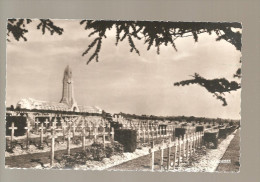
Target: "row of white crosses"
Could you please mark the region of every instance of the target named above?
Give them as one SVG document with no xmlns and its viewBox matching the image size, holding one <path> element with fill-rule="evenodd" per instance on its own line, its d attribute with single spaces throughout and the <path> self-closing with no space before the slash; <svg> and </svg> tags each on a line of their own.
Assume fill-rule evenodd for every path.
<svg viewBox="0 0 260 182">
<path fill-rule="evenodd" d="M 42 145 L 43 144 L 44 132 L 49 131 L 51 132 L 50 139 L 51 137 L 51 166 L 53 165 L 54 161 L 55 141 L 56 137 L 57 139 L 56 131 L 62 130 L 63 134 L 63 139 L 65 143 L 65 138 L 67 138 L 67 152 L 69 156 L 70 154 L 71 146 L 71 138 L 76 136 L 75 135 L 75 131 L 77 127 L 75 121 L 76 120 L 72 121 L 72 119 L 61 119 L 61 129 L 57 129 L 57 121 L 55 117 L 52 125 L 48 127 L 49 122 L 48 119 L 41 123 L 37 120 L 35 121 L 37 133 L 40 129 L 40 145 Z M 78 127 L 81 128 L 82 143 L 82 147 L 84 151 L 85 150 L 86 138 L 86 128 L 89 128 L 89 132 L 90 132 L 92 131 L 94 136 L 94 140 L 97 141 L 98 131 L 98 126 L 93 124 L 92 122 L 92 126 L 88 121 L 88 126 L 85 125 L 85 119 L 84 119 L 81 126 Z M 105 132 L 105 122 L 103 119 L 102 124 L 103 129 L 102 134 L 104 146 L 105 148 L 105 143 L 106 143 L 105 139 L 106 135 L 110 135 L 111 141 L 115 140 L 114 139 L 114 132 L 113 128 L 110 128 L 110 123 L 109 126 L 109 132 Z M 26 137 L 27 149 L 29 146 L 29 142 L 30 132 L 32 128 L 29 121 L 28 123 L 27 121 L 27 126 L 23 128 L 26 129 L 26 133 L 27 139 Z M 11 143 L 13 142 L 14 136 L 14 131 L 18 128 L 14 126 L 14 122 L 12 122 L 11 127 L 8 128 L 11 130 Z M 72 132 L 71 134 L 71 130 L 72 128 Z M 44 126 L 45 123 L 45 128 Z M 89 134 L 90 137 L 90 133 Z"/>
<path fill-rule="evenodd" d="M 167 154 L 166 158 L 167 158 L 166 170 L 169 170 L 171 166 L 174 171 L 176 164 L 176 162 L 179 167 L 180 163 L 185 160 L 184 159 L 188 160 L 191 155 L 194 154 L 197 148 L 201 147 L 202 143 L 202 140 L 203 132 L 195 132 L 197 133 L 185 134 L 182 140 L 182 137 L 178 138 L 175 138 L 175 142 L 170 139 L 169 138 L 166 144 L 164 141 L 164 139 L 159 148 L 160 154 L 160 161 L 159 166 L 160 164 L 160 170 L 164 170 L 165 169 L 164 164 L 164 150 L 167 150 Z M 156 152 L 152 145 L 150 150 L 149 151 L 151 155 L 151 170 L 154 170 L 154 152 Z M 173 153 L 174 154 L 172 158 L 171 157 L 171 153 Z"/>
<path fill-rule="evenodd" d="M 152 139 L 152 142 L 155 138 L 156 140 L 158 139 L 167 138 L 171 138 L 173 134 L 173 128 L 172 126 L 168 126 L 165 128 L 159 128 L 157 125 L 155 128 L 153 127 L 152 126 L 150 130 L 149 126 L 146 130 L 144 127 L 141 130 L 140 126 L 137 130 L 137 140 L 145 143 L 147 140 L 148 144 Z"/>
</svg>

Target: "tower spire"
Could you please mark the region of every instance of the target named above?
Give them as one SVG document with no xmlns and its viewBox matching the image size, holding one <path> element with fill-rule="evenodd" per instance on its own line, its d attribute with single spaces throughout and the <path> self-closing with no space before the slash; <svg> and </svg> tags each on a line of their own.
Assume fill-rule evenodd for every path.
<svg viewBox="0 0 260 182">
<path fill-rule="evenodd" d="M 60 102 L 61 103 L 67 104 L 70 108 L 73 107 L 75 106 L 72 106 L 76 104 L 74 97 L 73 83 L 72 76 L 72 70 L 68 64 L 64 71 L 63 84 L 62 98 Z"/>
</svg>

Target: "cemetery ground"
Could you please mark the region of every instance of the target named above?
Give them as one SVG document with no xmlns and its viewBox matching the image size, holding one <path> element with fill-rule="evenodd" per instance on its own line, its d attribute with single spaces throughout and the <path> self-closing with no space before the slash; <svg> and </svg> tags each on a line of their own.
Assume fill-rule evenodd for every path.
<svg viewBox="0 0 260 182">
<path fill-rule="evenodd" d="M 140 147 L 133 153 L 125 153 L 120 155 L 116 155 L 110 158 L 111 159 L 106 158 L 100 162 L 96 161 L 87 161 L 88 165 L 85 164 L 73 166 L 74 168 L 81 169 L 93 169 L 100 170 L 104 169 L 113 170 L 132 170 L 151 171 L 151 158 L 148 147 L 146 145 L 142 145 L 142 147 Z M 6 160 L 6 165 L 11 168 L 38 168 L 42 169 L 46 168 L 50 168 L 49 162 L 50 156 L 48 150 L 47 152 L 27 154 L 7 157 Z M 197 149 L 195 153 L 187 160 L 182 160 L 178 166 L 176 167 L 174 171 L 186 171 L 194 167 L 194 163 L 198 163 L 202 160 L 203 156 L 207 155 L 211 150 L 215 150 L 215 153 L 218 153 L 217 149 L 206 149 L 206 146 L 201 148 Z M 229 142 L 224 144 L 224 148 L 228 148 L 221 160 L 227 160 L 227 156 L 230 160 L 230 156 L 233 156 L 234 152 L 231 148 L 239 146 L 239 130 L 235 135 L 236 137 L 232 141 L 229 148 Z M 61 168 L 60 162 L 62 161 L 62 157 L 67 154 L 67 150 L 57 150 L 55 153 L 55 157 L 56 165 L 54 165 L 54 168 Z M 156 150 L 154 157 L 154 170 L 157 171 L 163 170 L 160 167 L 160 159 L 161 155 L 159 150 Z M 71 148 L 71 154 L 78 153 L 83 150 L 81 147 Z M 231 165 L 226 164 L 222 167 L 222 171 L 236 171 L 232 168 L 226 167 Z M 202 168 L 196 171 L 207 171 L 205 167 L 209 168 L 210 167 L 207 163 L 206 167 L 204 162 L 204 168 L 197 165 L 196 168 Z M 164 157 L 163 164 L 165 167 L 167 164 L 167 157 Z M 210 156 L 210 160 L 218 161 L 220 159 Z M 221 148 L 221 143 L 223 143 L 228 139 L 220 139 L 219 142 Z M 217 171 L 221 171 L 219 169 L 224 164 L 220 164 Z M 168 151 L 164 150 L 164 156 L 167 156 L 167 152 Z M 175 156 L 171 153 L 170 157 L 172 158 Z M 189 171 L 194 171 L 193 169 Z"/>
<path fill-rule="evenodd" d="M 11 168 L 53 169 L 71 169 L 94 170 L 112 170 L 173 171 L 212 172 L 216 170 L 218 163 L 223 156 L 239 126 L 237 125 L 222 124 L 211 122 L 206 123 L 166 122 L 162 124 L 138 120 L 135 122 L 126 120 L 120 127 L 114 130 L 115 125 L 99 117 L 59 117 L 53 116 L 40 122 L 37 118 L 33 119 L 29 118 L 22 128 L 25 133 L 17 137 L 14 132 L 19 131 L 19 122 L 14 122 L 12 117 L 7 128 L 10 132 L 6 137 L 6 148 L 5 157 L 6 167 Z M 231 156 L 235 149 L 231 150 L 235 145 L 239 145 L 239 138 L 238 143 L 231 145 L 230 150 Z M 234 169 L 225 167 L 224 171 L 231 171 Z"/>
<path fill-rule="evenodd" d="M 197 149 L 195 153 L 187 160 L 182 160 L 179 165 L 175 169 L 170 171 L 177 171 L 182 172 L 180 171 L 193 172 L 212 172 L 216 171 L 221 172 L 236 172 L 240 169 L 237 163 L 239 164 L 239 157 L 240 153 L 239 149 L 240 143 L 239 129 L 238 129 L 225 139 L 219 139 L 219 146 L 217 149 L 207 148 L 204 146 L 201 148 Z M 128 170 L 133 171 L 131 170 L 138 171 L 150 171 L 151 156 L 149 154 L 135 159 L 110 168 L 107 170 L 121 170 L 125 171 Z M 161 156 L 160 151 L 156 151 L 155 154 L 154 167 L 154 171 L 162 171 L 166 169 L 161 169 L 160 164 L 160 158 Z M 231 159 L 231 163 L 222 163 L 219 161 L 227 161 Z M 167 157 L 163 159 L 164 167 L 167 162 Z M 164 156 L 167 156 L 167 152 L 164 150 Z M 171 158 L 175 157 L 171 153 Z M 170 166 L 173 166 L 172 162 Z"/>
</svg>

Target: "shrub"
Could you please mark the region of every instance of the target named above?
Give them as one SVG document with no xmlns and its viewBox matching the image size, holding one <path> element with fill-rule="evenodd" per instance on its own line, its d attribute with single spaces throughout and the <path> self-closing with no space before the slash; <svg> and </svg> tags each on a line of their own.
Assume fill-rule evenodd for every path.
<svg viewBox="0 0 260 182">
<path fill-rule="evenodd" d="M 114 151 L 113 145 L 109 144 L 105 146 L 105 150 L 106 158 L 110 158 L 112 155 L 113 157 Z"/>
<path fill-rule="evenodd" d="M 102 159 L 106 157 L 106 153 L 104 147 L 102 143 L 93 143 L 90 148 L 87 148 L 86 151 L 88 153 L 92 156 L 91 158 L 96 161 L 99 161 L 104 160 Z"/>
<path fill-rule="evenodd" d="M 63 155 L 60 164 L 65 168 L 72 168 L 76 166 L 77 165 L 82 165 L 86 164 L 86 161 L 89 160 L 101 161 L 105 158 L 109 158 L 115 154 L 122 154 L 124 150 L 123 149 L 123 145 L 117 142 L 112 143 L 114 144 L 109 144 L 104 148 L 103 144 L 101 143 L 93 143 L 91 146 L 87 147 L 85 151 L 78 152 L 73 154 L 69 156 L 67 155 Z"/>
<path fill-rule="evenodd" d="M 114 141 L 116 142 L 113 142 L 114 153 L 117 154 L 122 154 L 124 151 L 124 147 L 121 143 Z"/>
<path fill-rule="evenodd" d="M 76 145 L 80 145 L 81 143 L 81 139 L 77 137 L 73 138 L 72 139 L 72 143 Z"/>
<path fill-rule="evenodd" d="M 68 156 L 69 155 L 63 155 L 62 157 L 61 164 L 66 168 L 72 168 L 76 166 L 77 165 L 84 165 L 86 163 L 87 157 L 86 152 L 84 151 L 80 152 L 78 152 Z"/>
</svg>

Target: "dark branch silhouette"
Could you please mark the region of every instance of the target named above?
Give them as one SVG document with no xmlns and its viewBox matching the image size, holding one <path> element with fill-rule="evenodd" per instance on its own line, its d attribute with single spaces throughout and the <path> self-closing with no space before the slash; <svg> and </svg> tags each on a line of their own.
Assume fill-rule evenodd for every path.
<svg viewBox="0 0 260 182">
<path fill-rule="evenodd" d="M 186 22 L 170 22 L 148 21 L 101 21 L 87 20 L 83 20 L 79 23 L 84 26 L 85 30 L 91 30 L 89 37 L 96 36 L 94 40 L 89 45 L 85 52 L 83 52 L 82 57 L 89 53 L 90 50 L 96 46 L 94 53 L 90 57 L 87 63 L 88 64 L 95 58 L 98 63 L 98 56 L 100 52 L 102 40 L 106 37 L 105 33 L 110 30 L 114 27 L 117 29 L 115 34 L 116 40 L 115 44 L 118 45 L 118 43 L 124 41 L 127 37 L 129 44 L 130 48 L 130 52 L 135 51 L 139 56 L 140 54 L 138 48 L 134 45 L 134 40 L 144 40 L 144 44 L 147 45 L 147 51 L 153 46 L 157 49 L 157 54 L 160 54 L 160 45 L 166 45 L 164 46 L 171 45 L 177 52 L 177 48 L 175 42 L 179 38 L 192 36 L 195 42 L 197 42 L 199 38 L 199 34 L 205 33 L 212 34 L 214 31 L 218 37 L 217 37 L 216 41 L 225 40 L 235 46 L 236 49 L 240 51 L 241 49 L 241 33 L 235 29 L 238 28 L 242 28 L 240 23 L 218 23 Z"/>
<path fill-rule="evenodd" d="M 226 100 L 224 97 L 225 93 L 230 93 L 230 91 L 235 91 L 241 88 L 241 85 L 238 83 L 234 81 L 229 82 L 228 80 L 224 78 L 216 79 L 211 79 L 213 80 L 206 79 L 200 76 L 199 74 L 195 73 L 193 77 L 194 77 L 194 79 L 188 80 L 183 81 L 174 83 L 174 86 L 185 86 L 191 84 L 197 84 L 205 88 L 209 92 L 213 94 L 216 98 L 222 101 L 223 101 L 223 106 L 226 106 L 227 104 Z"/>
<path fill-rule="evenodd" d="M 32 21 L 31 19 L 8 19 L 7 30 L 7 36 L 13 35 L 13 36 L 18 42 L 20 39 L 24 39 L 22 40 L 27 41 L 27 39 L 25 36 L 26 33 L 28 33 L 28 30 L 26 29 L 26 25 L 30 24 Z M 54 25 L 53 21 L 52 21 L 48 19 L 39 19 L 40 23 L 37 25 L 37 29 L 41 30 L 43 35 L 44 33 L 45 35 L 46 30 L 48 30 L 52 36 L 55 32 L 56 33 L 60 36 L 63 32 L 63 28 L 57 27 L 59 26 Z M 7 41 L 10 41 L 8 38 Z"/>
<path fill-rule="evenodd" d="M 88 65 L 93 60 L 99 61 L 99 55 L 102 46 L 102 42 L 106 37 L 106 32 L 114 28 L 116 29 L 115 36 L 115 44 L 116 46 L 127 38 L 130 48 L 130 52 L 134 52 L 140 55 L 140 52 L 134 42 L 142 40 L 147 47 L 148 52 L 154 46 L 157 50 L 157 54 L 160 54 L 160 45 L 171 45 L 177 52 L 177 46 L 175 43 L 176 39 L 187 37 L 193 37 L 194 41 L 197 42 L 200 34 L 207 33 L 210 35 L 214 32 L 217 36 L 216 41 L 224 40 L 231 44 L 239 51 L 241 51 L 241 33 L 236 29 L 241 29 L 242 27 L 240 23 L 224 23 L 218 22 L 214 23 L 208 22 L 171 22 L 149 21 L 107 21 L 81 20 L 80 25 L 84 26 L 84 30 L 90 30 L 89 37 L 96 36 L 92 42 L 88 45 L 87 49 L 83 52 L 82 56 L 88 55 L 93 48 L 95 50 L 90 56 L 87 62 Z M 228 104 L 223 96 L 225 92 L 235 91 L 241 88 L 239 83 L 232 81 L 230 82 L 224 78 L 208 79 L 202 77 L 195 73 L 194 79 L 174 83 L 175 86 L 182 86 L 192 84 L 198 84 L 204 87 L 218 99 L 222 101 L 224 106 Z M 25 26 L 33 21 L 29 19 L 8 19 L 7 33 L 8 37 L 12 34 L 15 40 L 19 41 L 20 39 L 27 40 L 25 36 L 28 31 Z M 37 25 L 37 29 L 40 29 L 44 35 L 47 29 L 52 36 L 55 32 L 60 36 L 63 32 L 63 28 L 56 26 L 50 19 L 39 19 L 40 23 Z M 241 79 L 241 69 L 240 67 L 232 77 Z"/>
</svg>

